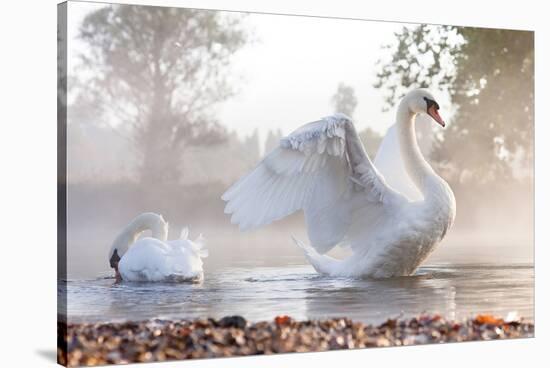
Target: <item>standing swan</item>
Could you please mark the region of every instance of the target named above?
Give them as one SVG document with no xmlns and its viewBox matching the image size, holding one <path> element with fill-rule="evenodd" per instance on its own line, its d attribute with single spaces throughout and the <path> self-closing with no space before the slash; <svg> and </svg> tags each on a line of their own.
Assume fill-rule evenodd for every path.
<svg viewBox="0 0 550 368">
<path fill-rule="evenodd" d="M 222 199 L 226 202 L 225 213 L 232 214 L 231 221 L 244 230 L 252 229 L 275 221 L 303 209 L 311 247 L 296 241 L 303 249 L 308 260 L 319 273 L 337 276 L 378 278 L 411 275 L 447 233 L 455 218 L 455 198 L 448 184 L 437 175 L 422 155 L 416 141 L 415 128 L 416 115 L 426 113 L 444 128 L 444 123 L 438 112 L 439 106 L 432 95 L 426 90 L 416 89 L 404 96 L 397 109 L 397 122 L 388 132 L 373 164 L 366 153 L 352 121 L 343 114 L 336 114 L 305 125 L 281 140 L 280 145 L 265 157 L 252 172 L 242 178 L 223 194 Z M 337 245 L 349 246 L 354 253 L 341 261 L 323 254 Z"/>
<path fill-rule="evenodd" d="M 203 240 L 201 235 L 195 242 L 188 239 L 188 229 L 186 228 L 182 231 L 180 239 L 167 242 L 168 224 L 161 215 L 153 213 L 143 213 L 131 221 L 116 238 L 109 252 L 109 264 L 115 271 L 117 281 L 163 281 L 172 282 L 197 281 L 203 279 L 202 258 L 207 257 L 207 250 L 203 248 Z M 148 230 L 152 231 L 152 237 L 145 237 L 138 239 L 141 234 Z"/>
</svg>

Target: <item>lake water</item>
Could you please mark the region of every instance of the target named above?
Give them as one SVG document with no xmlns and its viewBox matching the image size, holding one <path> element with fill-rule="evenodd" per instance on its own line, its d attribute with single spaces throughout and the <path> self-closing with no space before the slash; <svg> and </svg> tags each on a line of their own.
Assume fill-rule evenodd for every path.
<svg viewBox="0 0 550 368">
<path fill-rule="evenodd" d="M 383 280 L 370 280 L 326 277 L 316 274 L 311 266 L 298 264 L 273 267 L 255 267 L 246 264 L 232 267 L 221 267 L 207 273 L 203 282 L 199 284 L 114 284 L 114 280 L 109 277 L 63 281 L 59 285 L 59 293 L 67 292 L 68 322 L 106 322 L 155 318 L 186 319 L 209 317 L 219 318 L 228 315 L 241 315 L 251 321 L 270 319 L 279 314 L 286 314 L 300 320 L 343 316 L 370 323 L 378 323 L 390 317 L 411 316 L 424 312 L 439 313 L 448 319 L 460 319 L 480 313 L 489 313 L 503 316 L 512 311 L 532 321 L 534 317 L 533 304 L 534 269 L 531 264 L 429 264 L 420 268 L 415 276 Z"/>
</svg>

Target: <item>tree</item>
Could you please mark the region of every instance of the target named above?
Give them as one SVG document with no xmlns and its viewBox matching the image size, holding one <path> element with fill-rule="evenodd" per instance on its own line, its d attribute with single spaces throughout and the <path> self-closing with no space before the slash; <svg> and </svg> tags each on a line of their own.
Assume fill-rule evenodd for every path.
<svg viewBox="0 0 550 368">
<path fill-rule="evenodd" d="M 404 27 L 400 33 L 395 33 L 396 45 L 386 45 L 382 48 L 389 50 L 389 57 L 381 58 L 378 62 L 381 67 L 377 74 L 377 80 L 374 87 L 386 90 L 386 94 L 384 110 L 391 108 L 412 88 L 438 88 L 441 92 L 452 90 L 456 72 L 456 56 L 460 51 L 464 41 L 457 31 L 457 27 L 447 26 L 420 25 L 414 28 Z"/>
<path fill-rule="evenodd" d="M 394 105 L 407 90 L 415 87 L 436 88 L 447 94 L 456 110 L 451 125 L 438 136 L 432 156 L 447 172 L 449 179 L 462 180 L 467 177 L 479 182 L 511 179 L 514 175 L 514 163 L 520 162 L 524 165 L 531 165 L 533 145 L 533 61 L 534 41 L 532 32 L 462 27 L 421 25 L 411 29 L 405 27 L 402 32 L 396 34 L 397 44 L 391 51 L 393 56 L 382 64 L 375 87 L 387 89 L 387 107 Z"/>
<path fill-rule="evenodd" d="M 338 86 L 337 91 L 332 98 L 332 102 L 335 110 L 335 112 L 343 113 L 352 118 L 355 110 L 357 106 L 357 100 L 354 89 L 350 86 L 340 83 Z"/>
<path fill-rule="evenodd" d="M 245 35 L 240 26 L 241 21 L 239 17 L 212 11 L 150 6 L 115 5 L 102 8 L 86 16 L 80 28 L 79 37 L 89 47 L 81 56 L 83 63 L 91 72 L 82 92 L 94 97 L 106 119 L 110 120 L 115 128 L 122 127 L 131 133 L 129 137 L 141 156 L 140 175 L 141 181 L 172 182 L 178 180 L 180 174 L 177 169 L 184 149 L 189 146 L 214 144 L 224 139 L 224 131 L 216 120 L 214 106 L 232 95 L 234 91 L 229 84 L 226 72 L 232 56 L 245 42 Z"/>
</svg>

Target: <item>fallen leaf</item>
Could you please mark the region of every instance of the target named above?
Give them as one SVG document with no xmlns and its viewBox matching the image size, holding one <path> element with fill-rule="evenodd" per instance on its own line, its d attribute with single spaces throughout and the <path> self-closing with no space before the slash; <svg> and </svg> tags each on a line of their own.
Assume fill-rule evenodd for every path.
<svg viewBox="0 0 550 368">
<path fill-rule="evenodd" d="M 291 320 L 291 318 L 287 315 L 279 315 L 281 316 L 276 316 L 274 320 L 275 320 L 276 325 L 280 326 L 285 325 L 287 325 Z"/>
<path fill-rule="evenodd" d="M 504 323 L 503 319 L 494 317 L 495 316 L 490 315 L 486 314 L 488 315 L 480 315 L 476 316 L 475 321 L 476 323 L 480 324 L 484 324 L 501 325 Z"/>
</svg>

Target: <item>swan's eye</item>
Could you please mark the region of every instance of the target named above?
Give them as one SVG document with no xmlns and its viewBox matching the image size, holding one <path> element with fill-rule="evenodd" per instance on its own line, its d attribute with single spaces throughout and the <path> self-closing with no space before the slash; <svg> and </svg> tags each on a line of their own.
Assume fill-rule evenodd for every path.
<svg viewBox="0 0 550 368">
<path fill-rule="evenodd" d="M 111 268 L 115 268 L 118 267 L 118 264 L 120 260 L 117 249 L 115 249 L 109 261 L 110 265 Z"/>
<path fill-rule="evenodd" d="M 426 97 L 423 97 L 427 104 L 427 112 L 430 108 L 430 107 L 434 106 L 436 110 L 439 110 L 439 106 L 437 102 L 433 100 Z"/>
</svg>

